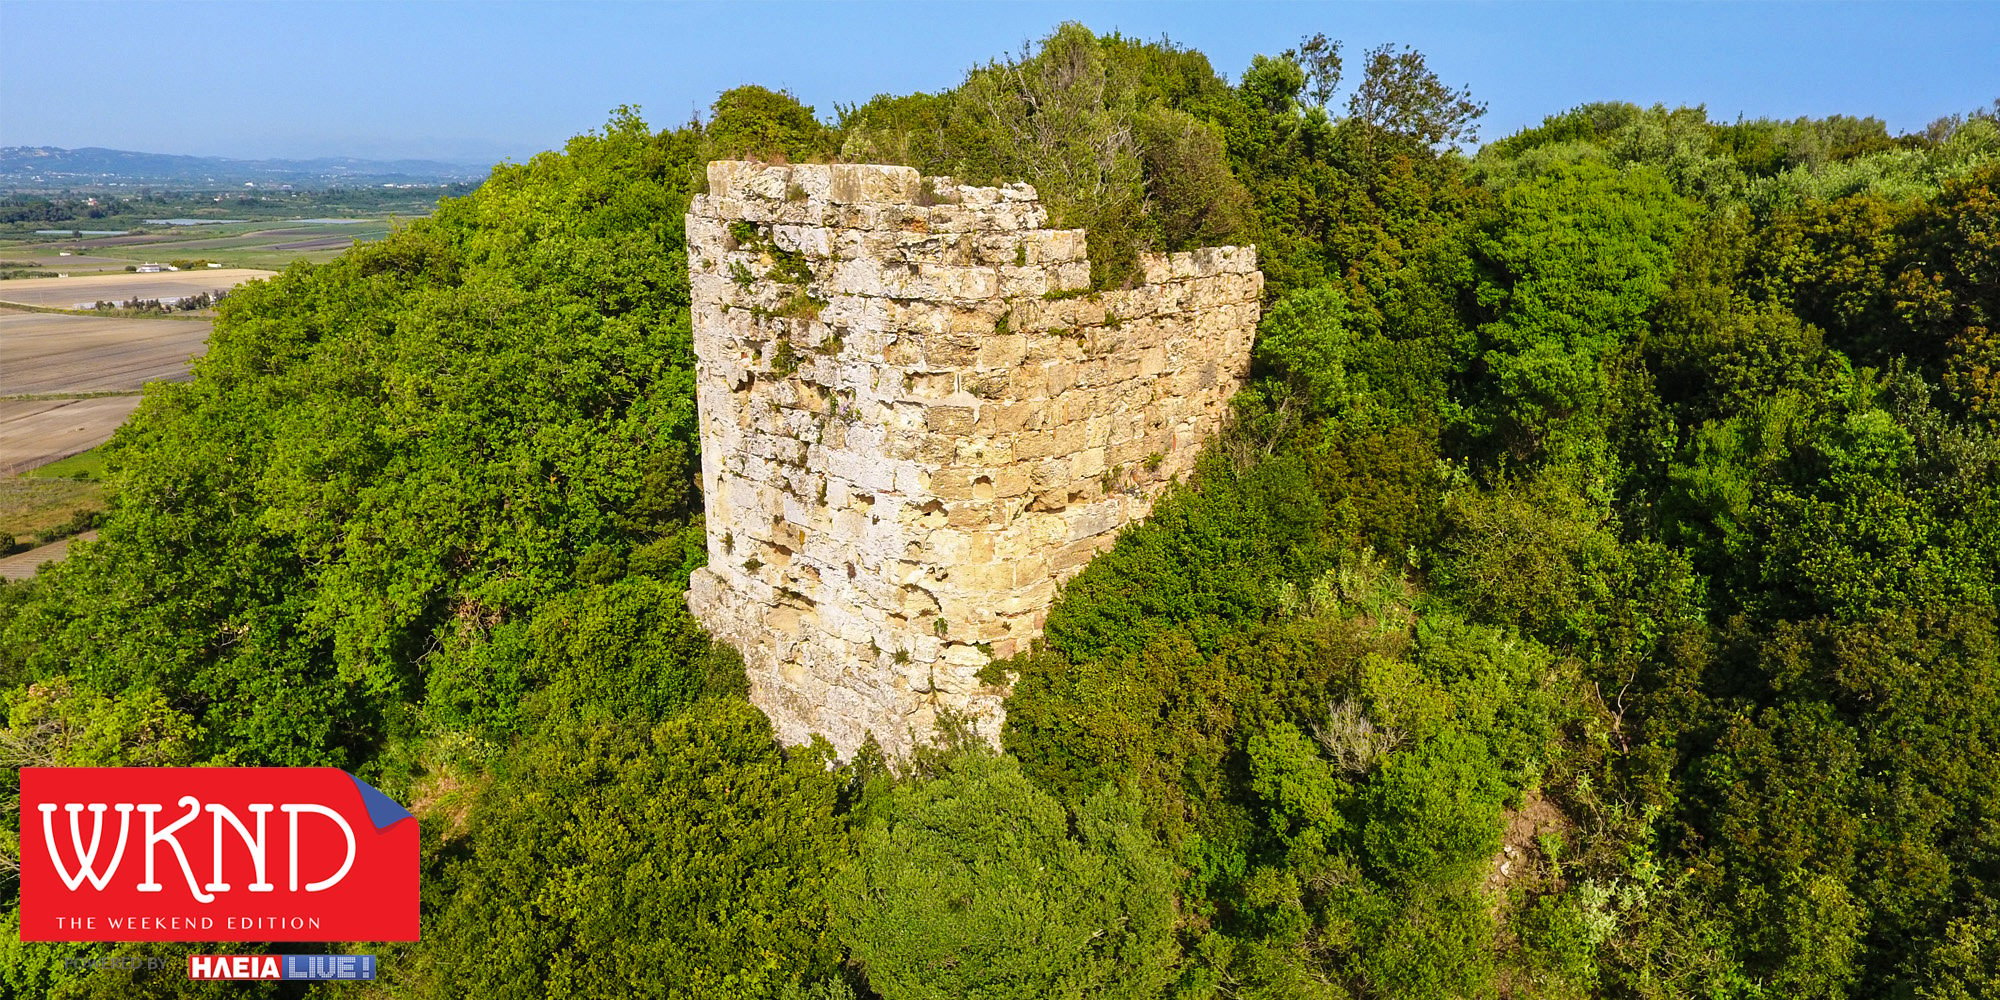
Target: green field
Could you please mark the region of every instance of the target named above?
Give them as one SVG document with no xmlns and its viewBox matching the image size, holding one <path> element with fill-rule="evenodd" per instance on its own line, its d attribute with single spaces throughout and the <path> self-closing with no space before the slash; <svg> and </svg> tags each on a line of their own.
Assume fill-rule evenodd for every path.
<svg viewBox="0 0 2000 1000">
<path fill-rule="evenodd" d="M 100 447 L 46 465 L 23 474 L 24 478 L 93 481 L 101 479 L 106 471 L 106 462 Z"/>
<path fill-rule="evenodd" d="M 191 259 L 216 262 L 224 266 L 278 270 L 299 259 L 324 263 L 357 243 L 373 242 L 388 234 L 403 217 L 385 217 L 328 223 L 318 221 L 275 220 L 180 226 L 142 226 L 124 235 L 83 237 L 40 235 L 18 231 L 0 233 L 0 258 L 68 274 L 95 271 L 120 271 L 139 264 Z"/>
<path fill-rule="evenodd" d="M 106 464 L 101 446 L 19 474 L 0 477 L 0 547 L 14 539 L 30 545 L 68 532 L 82 516 L 102 511 L 108 506 L 104 479 Z"/>
<path fill-rule="evenodd" d="M 25 543 L 36 543 L 41 535 L 53 532 L 76 521 L 80 514 L 104 510 L 107 505 L 104 485 L 96 479 L 52 478 L 43 474 L 43 469 L 30 473 L 0 479 L 0 546 L 10 539 L 18 539 Z"/>
</svg>

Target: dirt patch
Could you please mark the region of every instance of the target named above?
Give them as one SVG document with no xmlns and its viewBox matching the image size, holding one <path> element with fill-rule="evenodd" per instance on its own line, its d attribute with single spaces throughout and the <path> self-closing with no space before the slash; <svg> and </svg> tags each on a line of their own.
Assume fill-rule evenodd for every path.
<svg viewBox="0 0 2000 1000">
<path fill-rule="evenodd" d="M 16 581 L 31 577 L 44 565 L 65 559 L 72 541 L 91 541 L 97 537 L 97 532 L 90 531 L 69 539 L 64 539 L 21 553 L 0 559 L 0 579 Z"/>
<path fill-rule="evenodd" d="M 1516 886 L 1541 890 L 1556 888 L 1557 880 L 1554 861 L 1545 845 L 1565 843 L 1574 838 L 1575 824 L 1537 788 L 1524 795 L 1521 807 L 1504 812 L 1506 828 L 1501 849 L 1491 860 L 1484 885 L 1485 891 L 1495 899 L 1505 899 Z"/>
<path fill-rule="evenodd" d="M 443 771 L 432 771 L 417 778 L 411 789 L 409 810 L 428 829 L 441 822 L 439 829 L 449 838 L 461 837 L 469 832 L 471 812 L 484 779 L 468 778 Z"/>
<path fill-rule="evenodd" d="M 139 391 L 149 381 L 187 379 L 191 357 L 203 352 L 212 327 L 212 320 L 152 318 L 117 318 L 9 311 L 0 311 L 0 396 L 57 395 Z"/>
<path fill-rule="evenodd" d="M 141 397 L 135 394 L 77 399 L 0 400 L 0 475 L 9 475 L 36 468 L 85 451 L 105 442 L 139 405 Z"/>
<path fill-rule="evenodd" d="M 79 275 L 60 278 L 17 279 L 0 282 L 0 300 L 41 307 L 74 308 L 81 304 L 103 301 L 121 302 L 133 299 L 158 299 L 175 298 L 233 288 L 247 281 L 268 277 L 275 272 L 242 268 L 217 268 L 191 271 L 147 273 L 125 272 Z"/>
</svg>

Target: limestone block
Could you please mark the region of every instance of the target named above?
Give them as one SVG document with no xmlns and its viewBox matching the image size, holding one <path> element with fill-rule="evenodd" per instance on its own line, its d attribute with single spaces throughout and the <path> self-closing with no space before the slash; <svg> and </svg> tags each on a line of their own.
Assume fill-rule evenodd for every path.
<svg viewBox="0 0 2000 1000">
<path fill-rule="evenodd" d="M 979 337 L 969 334 L 946 334 L 929 337 L 925 344 L 923 363 L 932 370 L 946 370 L 971 366 L 976 362 L 979 346 Z"/>
<path fill-rule="evenodd" d="M 933 432 L 941 434 L 962 435 L 970 432 L 975 428 L 977 421 L 977 413 L 975 408 L 967 406 L 937 406 L 930 409 L 927 415 L 927 428 Z"/>
<path fill-rule="evenodd" d="M 1013 296 L 1040 296 L 1056 288 L 1055 275 L 1050 268 L 1039 266 L 1015 266 L 1004 264 L 997 268 L 997 283 L 994 289 L 994 294 Z"/>
<path fill-rule="evenodd" d="M 1034 234 L 969 233 L 965 235 L 972 250 L 970 262 L 986 266 L 996 267 L 1015 264 L 1026 259 L 1028 252 L 1026 245 L 1037 238 Z"/>
<path fill-rule="evenodd" d="M 902 166 L 855 164 L 833 164 L 829 165 L 797 168 L 803 170 L 825 170 L 829 175 L 826 200 L 838 204 L 910 203 L 916 200 L 922 179 L 916 170 Z"/>
<path fill-rule="evenodd" d="M 772 227 L 771 236 L 773 244 L 782 250 L 800 253 L 810 257 L 825 259 L 833 257 L 832 231 L 824 226 L 779 224 Z"/>
<path fill-rule="evenodd" d="M 1029 263 L 1046 264 L 1068 264 L 1080 262 L 1084 263 L 1087 277 L 1087 231 L 1079 230 L 1048 230 L 1038 234 L 1039 239 L 1030 245 Z M 1036 256 L 1037 247 L 1041 255 Z"/>
<path fill-rule="evenodd" d="M 1042 401 L 1048 396 L 1048 373 L 1043 363 L 1028 363 L 1025 347 L 1029 341 L 1024 337 L 1024 356 L 1020 366 L 1014 368 L 1008 373 L 1007 391 L 1010 398 L 1026 401 Z"/>
<path fill-rule="evenodd" d="M 757 163 L 741 161 L 716 161 L 709 164 L 707 174 L 711 195 L 722 198 L 779 200 L 783 199 L 790 172 L 782 167 L 772 167 Z"/>
<path fill-rule="evenodd" d="M 1015 438 L 1011 436 L 986 438 L 961 438 L 951 443 L 951 452 L 939 461 L 962 465 L 1005 468 L 1010 467 L 1016 462 Z"/>
<path fill-rule="evenodd" d="M 1045 407 L 1032 403 L 987 403 L 977 407 L 977 415 L 973 430 L 980 434 L 990 436 L 1009 436 L 1038 429 Z"/>
<path fill-rule="evenodd" d="M 1073 300 L 1073 324 L 1079 327 L 1101 327 L 1106 323 L 1107 307 L 1103 297 L 1087 297 Z"/>
<path fill-rule="evenodd" d="M 992 495 L 1001 498 L 1014 498 L 1024 496 L 1030 489 L 1030 474 L 1027 468 L 1017 465 L 1007 465 L 994 470 L 992 477 Z"/>
<path fill-rule="evenodd" d="M 931 495 L 948 502 L 964 500 L 973 498 L 973 481 L 975 474 L 973 470 L 961 469 L 942 469 L 932 473 L 929 483 L 929 491 Z"/>
<path fill-rule="evenodd" d="M 1084 289 L 1090 287 L 1090 267 L 1087 261 L 1079 260 L 1063 264 L 1057 268 L 1052 278 L 1056 290 L 1066 291 Z"/>
<path fill-rule="evenodd" d="M 931 297 L 959 299 L 986 299 L 998 295 L 1000 288 L 999 276 L 993 268 L 969 265 L 924 263 L 918 265 L 918 276 L 931 291 Z"/>
<path fill-rule="evenodd" d="M 1004 523 L 1007 519 L 1007 509 L 1003 503 L 996 501 L 966 500 L 948 508 L 948 525 L 957 529 L 979 529 Z"/>
</svg>

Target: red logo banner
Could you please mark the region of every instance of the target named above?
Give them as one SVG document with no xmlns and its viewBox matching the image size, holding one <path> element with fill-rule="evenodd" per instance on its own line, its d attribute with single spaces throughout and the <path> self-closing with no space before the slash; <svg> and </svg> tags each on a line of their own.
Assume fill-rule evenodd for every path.
<svg viewBox="0 0 2000 1000">
<path fill-rule="evenodd" d="M 335 768 L 27 768 L 20 771 L 21 939 L 27 941 L 402 941 L 419 937 L 419 837 L 416 819 L 381 792 Z"/>
</svg>

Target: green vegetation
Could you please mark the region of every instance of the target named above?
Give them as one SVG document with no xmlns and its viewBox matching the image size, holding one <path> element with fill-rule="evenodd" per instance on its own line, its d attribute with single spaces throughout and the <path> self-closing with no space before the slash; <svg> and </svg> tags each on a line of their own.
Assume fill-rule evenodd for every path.
<svg viewBox="0 0 2000 1000">
<path fill-rule="evenodd" d="M 108 506 L 104 481 L 108 464 L 102 449 L 94 449 L 0 481 L 0 554 L 9 554 L 92 529 Z"/>
<path fill-rule="evenodd" d="M 1031 178 L 1056 225 L 1087 228 L 1095 282 L 1100 288 L 1131 277 L 1141 249 L 1179 250 L 1240 240 L 1248 230 L 1249 196 L 1229 168 L 1223 129 L 1200 112 L 1233 99 L 1200 54 L 1112 37 L 1099 39 L 1077 24 L 1060 27 L 1037 51 L 975 69 L 958 89 L 941 95 L 882 96 L 841 112 L 841 156 L 853 161 L 902 163 L 978 185 Z"/>
<path fill-rule="evenodd" d="M 102 448 L 94 448 L 23 473 L 27 477 L 38 478 L 92 480 L 102 479 L 108 471 L 107 458 Z"/>
<path fill-rule="evenodd" d="M 154 190 L 138 194 L 98 192 L 20 192 L 0 194 L 0 251 L 13 260 L 0 261 L 0 277 L 45 277 L 103 270 L 134 270 L 139 263 L 169 263 L 186 271 L 213 264 L 279 270 L 298 260 L 328 261 L 354 244 L 381 239 L 400 221 L 429 214 L 441 198 L 463 196 L 477 185 L 457 184 L 423 188 L 368 188 L 313 190 L 206 191 Z M 150 224 L 148 220 L 198 220 L 198 225 Z M 342 220 L 338 225 L 299 222 L 316 219 Z M 125 235 L 89 235 L 84 231 L 114 231 Z M 39 230 L 67 230 L 75 235 L 52 235 Z"/>
<path fill-rule="evenodd" d="M 784 94 L 749 86 L 723 94 L 709 123 L 654 133 L 629 112 L 373 243 L 230 295 L 192 383 L 158 385 L 103 455 L 111 501 L 97 545 L 27 584 L 0 586 L 6 748 L 21 761 L 343 765 L 414 806 L 425 822 L 425 941 L 382 949 L 388 996 L 954 997 L 1365 998 L 1977 998 L 2000 994 L 2000 336 L 2000 157 L 1990 113 L 1895 137 L 1870 118 L 1713 124 L 1701 110 L 1589 104 L 1467 154 L 1480 107 L 1404 49 L 1370 51 L 1342 115 L 1340 46 L 1317 35 L 1224 81 L 1199 53 L 1069 27 L 946 93 L 875 97 L 827 126 Z M 682 213 L 715 154 L 895 160 L 974 181 L 1030 180 L 1065 224 L 1088 224 L 1099 286 L 1119 281 L 1139 249 L 1254 241 L 1270 280 L 1252 384 L 1189 480 L 1068 585 L 1037 649 L 990 668 L 1014 683 L 1001 754 L 957 739 L 892 768 L 872 748 L 836 765 L 822 745 L 782 748 L 743 697 L 742 665 L 699 631 L 681 595 L 703 550 Z M 65 969 L 62 955 L 181 955 L 171 947 L 34 947 L 7 940 L 0 990 L 15 996 L 186 996 L 203 991 L 177 975 Z"/>
<path fill-rule="evenodd" d="M 899 789 L 879 778 L 863 809 L 856 855 L 832 889 L 836 928 L 873 989 L 887 1000 L 979 996 L 1025 1000 L 1158 997 L 1174 965 L 1172 882 L 1170 866 L 1141 826 L 1138 803 L 1107 788 L 1071 813 L 1027 779 L 1015 761 L 969 747 L 961 749 L 932 776 Z"/>
</svg>

